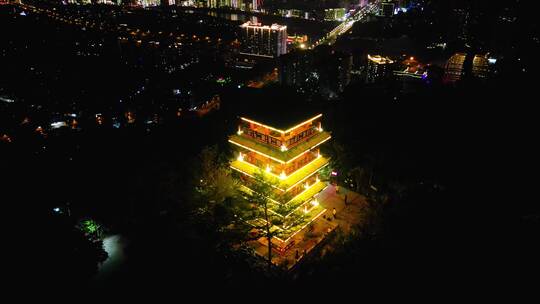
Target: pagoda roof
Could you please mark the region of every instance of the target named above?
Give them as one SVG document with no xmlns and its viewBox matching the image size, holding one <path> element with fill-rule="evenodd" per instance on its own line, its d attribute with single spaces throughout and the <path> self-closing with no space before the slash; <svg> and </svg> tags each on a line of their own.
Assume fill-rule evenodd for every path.
<svg viewBox="0 0 540 304">
<path fill-rule="evenodd" d="M 273 147 L 259 142 L 246 136 L 234 134 L 229 137 L 229 142 L 255 152 L 263 155 L 281 163 L 286 163 L 290 162 L 298 157 L 303 153 L 325 142 L 331 138 L 330 132 L 322 131 L 297 145 L 292 147 L 286 151 L 282 151 L 278 148 Z"/>
<path fill-rule="evenodd" d="M 284 131 L 289 130 L 317 116 L 321 115 L 321 113 L 317 111 L 304 109 L 300 111 L 296 111 L 292 109 L 286 108 L 281 108 L 274 111 L 265 111 L 261 112 L 253 111 L 252 112 L 246 111 L 244 115 L 240 115 L 241 118 L 245 118 L 254 121 L 263 125 L 275 128 Z"/>
<path fill-rule="evenodd" d="M 312 102 L 305 101 L 302 96 L 295 92 L 290 92 L 287 90 L 280 89 L 278 90 L 250 90 L 242 94 L 237 101 L 238 111 L 239 117 L 243 117 L 274 128 L 282 130 L 287 130 L 323 112 L 322 111 L 319 104 Z"/>
</svg>

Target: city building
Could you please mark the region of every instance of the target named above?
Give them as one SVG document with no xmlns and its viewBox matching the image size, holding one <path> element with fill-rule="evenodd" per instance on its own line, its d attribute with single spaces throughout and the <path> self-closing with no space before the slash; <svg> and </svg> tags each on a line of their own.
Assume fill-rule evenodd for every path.
<svg viewBox="0 0 540 304">
<path fill-rule="evenodd" d="M 366 77 L 366 83 L 374 83 L 386 79 L 389 74 L 391 70 L 391 66 L 394 62 L 393 60 L 387 57 L 384 57 L 380 55 L 371 55 L 367 54 Z"/>
<path fill-rule="evenodd" d="M 288 45 L 288 49 L 291 49 L 290 45 L 292 48 L 297 47 L 297 48 L 306 49 L 309 42 L 308 37 L 307 35 L 296 35 L 292 36 L 288 36 L 287 41 Z"/>
<path fill-rule="evenodd" d="M 389 17 L 393 16 L 395 8 L 395 3 L 392 1 L 382 1 L 380 4 L 379 14 L 380 16 Z"/>
<path fill-rule="evenodd" d="M 321 95 L 327 99 L 336 99 L 340 93 L 344 92 L 345 88 L 351 81 L 351 74 L 353 59 L 351 54 L 343 52 L 336 52 L 332 51 L 326 65 L 321 65 L 321 82 L 323 86 L 321 88 Z"/>
<path fill-rule="evenodd" d="M 467 55 L 466 53 L 457 53 L 450 57 L 445 66 L 445 74 L 444 79 L 448 82 L 454 82 L 462 79 L 462 77 L 464 74 L 464 65 Z"/>
<path fill-rule="evenodd" d="M 325 12 L 325 16 L 324 20 L 327 21 L 342 21 L 345 19 L 346 9 L 344 8 L 329 8 L 324 10 Z"/>
<path fill-rule="evenodd" d="M 262 2 L 264 1 L 261 0 L 252 0 L 252 5 L 251 10 L 255 11 L 259 10 L 262 6 Z"/>
<path fill-rule="evenodd" d="M 198 7 L 219 8 L 230 8 L 238 10 L 247 11 L 257 11 L 261 8 L 262 4 L 262 0 L 202 0 L 202 4 L 197 5 Z"/>
<path fill-rule="evenodd" d="M 266 181 L 273 181 L 274 190 L 269 211 L 280 220 L 272 223 L 272 231 L 278 231 L 278 235 L 273 238 L 273 247 L 281 251 L 286 250 L 293 242 L 293 237 L 310 223 L 323 214 L 325 210 L 317 201 L 317 194 L 326 188 L 327 184 L 319 178 L 319 172 L 328 165 L 329 159 L 321 154 L 320 145 L 328 141 L 331 137 L 330 133 L 323 130 L 321 123 L 322 119 L 322 114 L 305 115 L 295 120 L 289 120 L 280 113 L 276 113 L 275 117 L 271 117 L 267 116 L 240 117 L 237 133 L 228 138 L 235 151 L 235 159 L 230 163 L 230 167 L 235 171 L 242 182 L 243 191 L 249 192 L 254 179 L 262 179 Z"/>
<path fill-rule="evenodd" d="M 313 60 L 312 55 L 310 51 L 293 51 L 285 56 L 281 56 L 279 64 L 278 69 L 279 80 L 281 84 L 293 87 L 301 87 L 305 85 L 309 80 L 310 76 L 314 72 Z"/>
<path fill-rule="evenodd" d="M 350 83 L 352 66 L 352 56 L 348 53 L 335 51 L 328 47 L 321 46 L 313 50 L 298 50 L 281 57 L 278 68 L 280 84 L 295 87 L 300 93 L 318 94 L 327 99 L 333 99 L 343 92 L 346 86 Z"/>
<path fill-rule="evenodd" d="M 394 8 L 394 14 L 396 14 L 400 12 L 407 12 L 408 9 L 411 5 L 411 0 L 394 0 L 395 7 Z"/>
<path fill-rule="evenodd" d="M 478 54 L 473 57 L 472 64 L 472 76 L 483 79 L 488 77 L 488 75 L 490 71 L 489 60 L 488 55 L 480 55 Z"/>
<path fill-rule="evenodd" d="M 415 58 L 411 56 L 401 62 L 401 69 L 397 70 L 394 70 L 394 75 L 401 77 L 408 77 L 420 79 L 427 77 L 427 73 L 426 66 L 420 62 Z"/>
<path fill-rule="evenodd" d="M 68 0 L 69 5 L 70 4 L 74 4 L 85 5 L 92 4 L 92 1 L 90 0 Z"/>
<path fill-rule="evenodd" d="M 271 58 L 280 56 L 287 53 L 287 27 L 282 25 L 274 24 L 270 26 L 249 21 L 239 26 L 241 27 L 240 40 L 241 44 L 240 49 L 240 54 L 246 55 L 267 57 Z"/>
<path fill-rule="evenodd" d="M 309 19 L 310 13 L 307 11 L 305 11 L 297 9 L 277 9 L 278 14 L 284 17 L 293 17 L 300 18 Z"/>
<path fill-rule="evenodd" d="M 150 7 L 159 6 L 160 4 L 160 0 L 137 0 L 137 5 L 143 7 Z"/>
<path fill-rule="evenodd" d="M 455 82 L 463 79 L 466 77 L 470 77 L 480 79 L 486 79 L 489 75 L 491 70 L 489 54 L 483 55 L 478 54 L 471 56 L 466 53 L 457 53 L 450 57 L 445 66 L 445 71 L 444 80 L 447 82 Z"/>
<path fill-rule="evenodd" d="M 239 0 L 218 0 L 218 7 L 225 7 L 237 9 L 241 7 L 240 6 L 241 1 Z"/>
<path fill-rule="evenodd" d="M 401 85 L 401 91 L 404 93 L 408 93 L 413 92 L 421 88 L 427 79 L 428 75 L 427 66 L 418 61 L 417 59 L 411 56 L 401 62 L 401 65 L 399 69 L 393 71 L 394 76 Z"/>
<path fill-rule="evenodd" d="M 470 17 L 471 17 L 469 10 L 464 8 L 457 8 L 453 10 L 454 19 L 456 18 L 455 28 L 452 28 L 450 32 L 452 36 L 453 34 L 458 39 L 466 42 L 469 38 Z"/>
</svg>

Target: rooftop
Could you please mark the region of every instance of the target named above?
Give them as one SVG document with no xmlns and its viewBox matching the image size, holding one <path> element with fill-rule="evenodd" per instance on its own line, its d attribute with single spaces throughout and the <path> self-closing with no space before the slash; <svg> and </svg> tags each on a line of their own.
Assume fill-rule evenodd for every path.
<svg viewBox="0 0 540 304">
<path fill-rule="evenodd" d="M 307 108 L 296 109 L 290 106 L 285 105 L 281 106 L 277 105 L 275 101 L 273 106 L 268 107 L 263 111 L 251 110 L 247 110 L 239 116 L 256 122 L 268 126 L 285 131 L 294 127 L 310 119 L 320 115 L 320 112 Z"/>
<path fill-rule="evenodd" d="M 270 25 L 264 25 L 264 27 L 261 23 L 251 22 L 253 21 L 248 21 L 241 25 L 241 27 L 249 27 L 265 29 L 278 30 L 283 30 L 287 28 L 287 27 L 283 25 L 275 24 L 275 23 L 269 26 Z"/>
<path fill-rule="evenodd" d="M 391 64 L 395 62 L 388 57 L 384 57 L 380 55 L 370 55 L 368 54 L 367 56 L 368 60 L 378 64 Z"/>
<path fill-rule="evenodd" d="M 250 123 L 260 125 L 267 128 L 272 129 L 277 132 L 284 133 L 288 133 L 301 126 L 306 124 L 307 123 L 316 119 L 322 117 L 322 114 L 318 114 L 316 115 L 298 123 L 290 126 L 290 127 L 285 129 L 275 128 L 274 125 L 266 124 L 260 121 L 261 120 L 258 121 L 251 119 L 247 117 L 241 117 L 241 119 Z M 281 124 L 284 125 L 286 124 Z"/>
<path fill-rule="evenodd" d="M 315 116 L 323 112 L 322 105 L 315 102 L 306 101 L 304 96 L 293 89 L 280 87 L 272 87 L 261 89 L 248 89 L 240 91 L 234 100 L 235 111 L 239 117 L 243 117 L 274 128 L 282 130 L 286 130 Z"/>
</svg>

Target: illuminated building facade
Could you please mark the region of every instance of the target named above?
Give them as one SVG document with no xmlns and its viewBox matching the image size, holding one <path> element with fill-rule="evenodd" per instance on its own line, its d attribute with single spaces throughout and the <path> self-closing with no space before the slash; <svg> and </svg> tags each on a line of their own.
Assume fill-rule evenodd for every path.
<svg viewBox="0 0 540 304">
<path fill-rule="evenodd" d="M 252 10 L 256 11 L 261 9 L 262 7 L 263 1 L 261 0 L 252 0 L 252 5 L 251 10 Z"/>
<path fill-rule="evenodd" d="M 489 69 L 489 60 L 487 55 L 478 55 L 478 54 L 474 56 L 472 63 L 472 69 L 471 71 L 473 76 L 478 78 L 482 78 L 483 79 L 488 77 Z"/>
<path fill-rule="evenodd" d="M 324 10 L 325 12 L 325 16 L 324 20 L 327 21 L 341 21 L 345 20 L 346 10 L 345 8 L 329 8 Z"/>
<path fill-rule="evenodd" d="M 428 77 L 427 66 L 423 64 L 413 57 L 409 57 L 401 62 L 401 65 L 398 70 L 394 70 L 393 74 L 395 78 L 401 86 L 401 92 L 408 93 L 413 92 L 422 87 L 423 84 L 427 82 Z"/>
<path fill-rule="evenodd" d="M 329 160 L 320 153 L 319 146 L 331 138 L 330 133 L 323 130 L 321 124 L 322 114 L 319 114 L 293 126 L 281 125 L 282 130 L 245 117 L 241 117 L 237 133 L 229 137 L 229 141 L 235 150 L 235 158 L 230 164 L 231 168 L 238 173 L 245 191 L 252 191 L 249 187 L 254 178 L 260 178 L 261 174 L 267 180 L 275 181 L 275 194 L 269 209 L 273 214 L 282 220 L 280 224 L 273 224 L 273 228 L 282 232 L 274 240 L 278 250 L 285 250 L 291 243 L 293 237 L 311 222 L 323 214 L 325 210 L 316 199 L 317 194 L 326 188 L 326 183 L 320 180 L 319 171 L 328 165 Z M 296 221 L 301 218 L 300 224 Z M 297 223 L 292 227 L 293 222 Z"/>
<path fill-rule="evenodd" d="M 230 8 L 238 10 L 247 11 L 257 11 L 261 9 L 262 4 L 262 0 L 203 0 L 200 7 L 217 8 Z"/>
<path fill-rule="evenodd" d="M 366 83 L 374 83 L 384 79 L 388 76 L 390 70 L 390 66 L 395 62 L 389 58 L 378 55 L 371 55 L 367 54 L 366 78 Z"/>
<path fill-rule="evenodd" d="M 272 24 L 271 26 L 263 25 L 249 21 L 241 25 L 241 47 L 240 54 L 266 57 L 273 58 L 287 53 L 287 28 L 288 27 L 276 24 Z"/>
<path fill-rule="evenodd" d="M 473 56 L 471 56 L 466 53 L 457 53 L 450 57 L 445 66 L 445 75 L 444 79 L 448 82 L 455 82 L 461 80 L 466 77 L 470 77 L 482 79 L 486 79 L 489 75 L 490 71 L 490 66 L 488 54 L 482 55 L 477 54 Z"/>
<path fill-rule="evenodd" d="M 68 0 L 68 3 L 73 4 L 78 4 L 83 5 L 90 4 L 93 2 L 90 0 Z"/>
<path fill-rule="evenodd" d="M 387 1 L 382 1 L 380 4 L 379 16 L 389 17 L 393 16 L 395 8 L 395 4 L 391 1 L 385 0 Z"/>
<path fill-rule="evenodd" d="M 148 7 L 159 6 L 160 4 L 160 0 L 137 0 L 137 5 L 143 7 Z"/>
<path fill-rule="evenodd" d="M 457 53 L 450 57 L 445 66 L 445 81 L 449 82 L 453 82 L 457 81 L 461 79 L 464 73 L 464 65 L 467 54 L 465 53 Z"/>
</svg>

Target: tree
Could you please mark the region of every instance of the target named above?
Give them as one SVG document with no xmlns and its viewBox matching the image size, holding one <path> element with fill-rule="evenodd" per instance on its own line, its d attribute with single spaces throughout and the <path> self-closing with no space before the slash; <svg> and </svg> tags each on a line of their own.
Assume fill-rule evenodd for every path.
<svg viewBox="0 0 540 304">
<path fill-rule="evenodd" d="M 218 150 L 217 146 L 211 146 L 203 149 L 199 155 L 196 163 L 194 175 L 194 196 L 190 199 L 194 204 L 191 209 L 198 215 L 195 219 L 201 224 L 201 228 L 211 234 L 215 242 L 215 246 L 219 248 L 223 245 L 227 246 L 244 242 L 249 232 L 252 228 L 245 219 L 252 219 L 256 217 L 255 211 L 246 200 L 241 197 L 239 180 L 232 176 L 228 163 L 226 155 Z"/>
<path fill-rule="evenodd" d="M 28 230 L 33 232 L 25 234 L 24 240 L 28 243 L 29 261 L 25 268 L 30 269 L 31 273 L 24 277 L 55 288 L 62 286 L 68 288 L 78 288 L 86 285 L 89 281 L 98 271 L 98 263 L 102 262 L 108 257 L 104 249 L 102 240 L 95 235 L 100 229 L 94 221 L 86 221 L 79 223 L 82 225 L 76 225 L 74 221 L 65 214 L 40 214 L 31 222 L 26 223 Z"/>
<path fill-rule="evenodd" d="M 269 211 L 269 205 L 272 203 L 271 200 L 275 195 L 275 191 L 271 186 L 277 184 L 277 181 L 273 181 L 264 177 L 262 173 L 257 174 L 250 184 L 245 197 L 248 202 L 254 205 L 254 209 L 262 211 L 262 218 L 263 222 L 262 225 L 257 225 L 259 216 L 258 212 L 253 213 L 254 218 L 245 219 L 252 222 L 256 228 L 259 228 L 259 231 L 264 231 L 264 236 L 267 240 L 268 244 L 268 257 L 267 255 L 268 270 L 271 271 L 272 247 L 272 238 L 276 235 L 276 230 L 271 230 L 273 225 L 271 215 Z"/>
<path fill-rule="evenodd" d="M 336 170 L 342 172 L 349 168 L 350 164 L 350 156 L 344 145 L 340 144 L 337 140 L 333 140 L 332 143 L 330 151 L 332 163 L 332 167 Z"/>
<path fill-rule="evenodd" d="M 251 209 L 256 211 L 251 213 L 243 219 L 249 222 L 258 231 L 257 238 L 262 237 L 266 238 L 268 245 L 268 253 L 267 257 L 268 269 L 270 272 L 272 263 L 272 239 L 277 236 L 287 235 L 296 230 L 305 223 L 305 214 L 301 211 L 295 211 L 296 206 L 292 206 L 282 203 L 290 200 L 290 194 L 280 192 L 276 189 L 279 184 L 279 180 L 266 177 L 262 171 L 256 174 L 249 184 L 249 189 L 245 188 L 245 200 L 251 204 Z"/>
<path fill-rule="evenodd" d="M 205 147 L 200 154 L 198 158 L 198 165 L 195 175 L 195 185 L 196 194 L 195 201 L 200 203 L 199 207 L 201 211 L 215 219 L 216 210 L 223 209 L 221 205 L 228 199 L 238 197 L 238 181 L 232 177 L 227 162 L 223 159 L 216 146 L 211 147 Z"/>
<path fill-rule="evenodd" d="M 100 241 L 102 239 L 103 235 L 103 229 L 101 225 L 95 221 L 91 219 L 84 219 L 79 222 L 76 226 L 79 230 L 83 232 L 89 239 L 94 240 Z"/>
<path fill-rule="evenodd" d="M 268 268 L 271 269 L 272 249 L 272 239 L 277 236 L 286 237 L 306 223 L 303 210 L 297 210 L 298 206 L 283 204 L 290 200 L 290 194 L 277 190 L 279 183 L 278 179 L 269 178 L 262 170 L 253 177 L 246 180 L 241 180 L 234 177 L 228 165 L 227 158 L 221 155 L 216 146 L 204 148 L 199 156 L 195 178 L 195 200 L 198 217 L 212 233 L 215 237 L 217 246 L 224 244 L 229 246 L 264 237 L 268 243 Z"/>
</svg>

